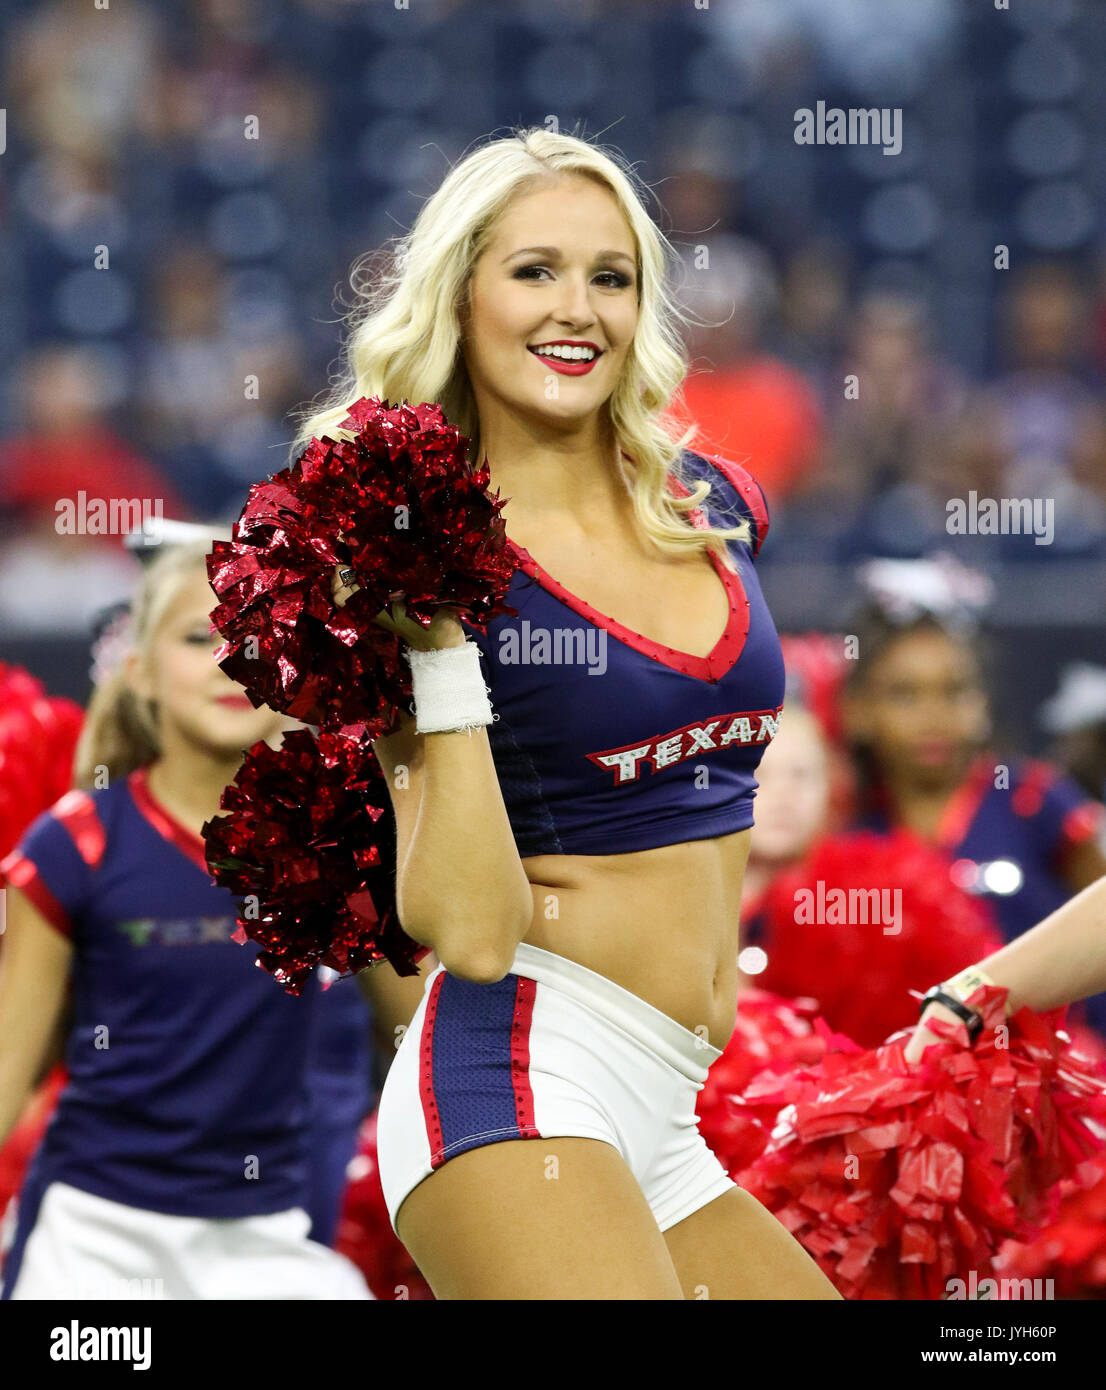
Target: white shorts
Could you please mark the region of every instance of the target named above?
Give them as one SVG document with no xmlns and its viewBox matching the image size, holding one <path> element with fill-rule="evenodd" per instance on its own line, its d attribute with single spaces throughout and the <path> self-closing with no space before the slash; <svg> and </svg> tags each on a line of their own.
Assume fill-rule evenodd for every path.
<svg viewBox="0 0 1106 1390">
<path fill-rule="evenodd" d="M 47 1186 L 26 1243 L 9 1297 L 14 1300 L 129 1299 L 231 1300 L 373 1299 L 358 1267 L 337 1252 L 307 1238 L 311 1218 L 301 1207 L 276 1213 L 229 1219 L 182 1217 L 127 1206 L 56 1181 Z"/>
<path fill-rule="evenodd" d="M 377 1139 L 380 1176 L 393 1230 L 401 1203 L 422 1180 L 459 1153 L 502 1140 L 575 1136 L 595 1138 L 616 1147 L 640 1185 L 662 1232 L 736 1186 L 697 1130 L 696 1097 L 720 1051 L 635 994 L 580 964 L 523 942 L 518 946 L 509 974 L 494 984 L 477 984 L 451 975 L 440 965 L 428 977 L 422 999 L 387 1074 L 379 1104 Z"/>
</svg>

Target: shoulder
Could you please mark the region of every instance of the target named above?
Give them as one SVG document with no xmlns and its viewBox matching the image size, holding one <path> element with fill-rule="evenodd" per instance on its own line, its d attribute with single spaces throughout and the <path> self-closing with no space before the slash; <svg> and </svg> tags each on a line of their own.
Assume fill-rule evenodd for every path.
<svg viewBox="0 0 1106 1390">
<path fill-rule="evenodd" d="M 71 937 L 76 919 L 96 893 L 97 874 L 109 856 L 111 844 L 120 845 L 120 836 L 111 836 L 118 808 L 127 798 L 126 778 L 121 778 L 109 788 L 94 790 L 74 789 L 67 792 L 30 822 L 12 850 L 0 860 L 0 883 L 20 888 L 41 912 L 62 933 Z"/>
<path fill-rule="evenodd" d="M 753 536 L 751 551 L 754 557 L 758 554 L 769 529 L 770 521 L 767 503 L 763 490 L 753 475 L 740 464 L 719 454 L 707 454 L 685 448 L 679 459 L 678 470 L 684 481 L 706 480 L 711 486 L 710 503 L 711 509 L 723 514 L 723 519 L 745 518 L 752 524 Z"/>
<path fill-rule="evenodd" d="M 1101 832 L 1106 809 L 1060 768 L 1048 762 L 1031 758 L 1019 758 L 1011 761 L 1011 793 L 1012 809 L 1022 818 L 1038 822 L 1063 839 L 1077 842 L 1094 837 Z"/>
<path fill-rule="evenodd" d="M 8 859 L 0 859 L 0 872 L 13 855 L 39 854 L 78 861 L 91 871 L 99 868 L 108 851 L 110 831 L 120 805 L 126 795 L 125 779 L 118 779 L 109 789 L 71 789 L 35 817 L 24 830 Z"/>
</svg>

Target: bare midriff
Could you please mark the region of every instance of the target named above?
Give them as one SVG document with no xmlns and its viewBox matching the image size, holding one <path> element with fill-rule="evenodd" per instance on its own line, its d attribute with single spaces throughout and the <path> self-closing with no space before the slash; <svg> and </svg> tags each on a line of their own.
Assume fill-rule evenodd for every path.
<svg viewBox="0 0 1106 1390">
<path fill-rule="evenodd" d="M 736 1018 L 740 902 L 751 829 L 730 834 L 630 853 L 606 855 L 541 855 L 521 860 L 532 888 L 534 909 L 526 943 L 578 962 L 632 992 L 718 1048 L 725 1048 Z"/>
</svg>

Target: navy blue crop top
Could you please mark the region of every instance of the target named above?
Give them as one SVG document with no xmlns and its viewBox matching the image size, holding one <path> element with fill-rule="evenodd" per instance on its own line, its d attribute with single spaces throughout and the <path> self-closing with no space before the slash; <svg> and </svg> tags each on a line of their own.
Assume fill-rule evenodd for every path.
<svg viewBox="0 0 1106 1390">
<path fill-rule="evenodd" d="M 731 598 L 727 627 L 708 656 L 698 657 L 658 644 L 600 613 L 545 572 L 523 548 L 510 543 L 519 563 L 506 598 L 519 616 L 493 618 L 485 635 L 466 625 L 468 638 L 476 643 L 496 720 L 487 728 L 492 754 L 519 855 L 623 853 L 732 833 L 751 826 L 756 766 L 778 725 L 785 680 L 780 644 L 752 565 L 769 525 L 761 487 L 737 464 L 684 451 L 680 465 L 682 480 L 709 479 L 712 491 L 692 516 L 693 525 L 705 526 L 702 513 L 725 526 L 747 517 L 753 532 L 751 544 L 727 543 L 738 572 L 731 574 L 712 552 L 711 559 Z M 689 491 L 674 474 L 670 486 L 681 496 Z"/>
</svg>

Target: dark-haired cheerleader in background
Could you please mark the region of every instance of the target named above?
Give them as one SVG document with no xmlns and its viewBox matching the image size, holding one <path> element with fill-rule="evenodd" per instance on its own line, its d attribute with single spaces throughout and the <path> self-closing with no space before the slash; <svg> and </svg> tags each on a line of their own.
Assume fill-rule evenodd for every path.
<svg viewBox="0 0 1106 1390">
<path fill-rule="evenodd" d="M 897 622 L 878 604 L 870 606 L 855 627 L 859 657 L 846 678 L 843 719 L 860 769 L 856 825 L 880 831 L 908 828 L 949 855 L 953 883 L 987 899 L 1004 937 L 1009 942 L 1048 916 L 1078 892 L 1106 874 L 1106 859 L 1098 842 L 1105 809 L 1056 768 L 1039 760 L 1005 755 L 992 746 L 989 700 L 972 631 L 926 610 Z M 1106 1035 L 1106 996 L 1096 996 L 1085 1004 L 1087 1021 Z"/>
</svg>

